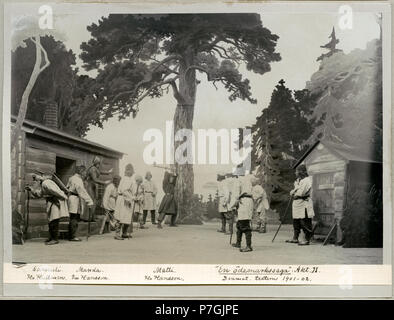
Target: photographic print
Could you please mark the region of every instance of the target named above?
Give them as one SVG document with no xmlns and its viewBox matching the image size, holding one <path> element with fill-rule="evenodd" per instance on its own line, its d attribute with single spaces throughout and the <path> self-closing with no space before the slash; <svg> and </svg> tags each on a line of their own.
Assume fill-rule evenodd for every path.
<svg viewBox="0 0 394 320">
<path fill-rule="evenodd" d="M 368 285 L 391 285 L 390 76 L 387 70 L 390 60 L 390 8 L 384 4 L 320 3 L 215 3 L 160 5 L 136 2 L 132 4 L 46 3 L 7 3 L 5 17 L 3 135 L 3 202 L 5 257 L 4 268 L 6 283 L 83 284 L 131 284 Z"/>
</svg>

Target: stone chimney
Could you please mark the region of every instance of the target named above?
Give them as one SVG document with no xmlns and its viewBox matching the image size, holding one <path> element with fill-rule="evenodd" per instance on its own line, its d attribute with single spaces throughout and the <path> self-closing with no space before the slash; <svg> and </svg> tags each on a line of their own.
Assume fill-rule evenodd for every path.
<svg viewBox="0 0 394 320">
<path fill-rule="evenodd" d="M 54 102 L 52 101 L 47 103 L 43 120 L 44 120 L 44 125 L 50 128 L 54 129 L 58 129 L 58 113 L 57 104 Z"/>
</svg>

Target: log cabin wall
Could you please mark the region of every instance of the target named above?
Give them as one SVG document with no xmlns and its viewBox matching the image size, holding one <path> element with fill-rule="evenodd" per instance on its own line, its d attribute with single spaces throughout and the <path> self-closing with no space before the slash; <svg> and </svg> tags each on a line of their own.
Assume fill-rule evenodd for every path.
<svg viewBox="0 0 394 320">
<path fill-rule="evenodd" d="M 16 202 L 12 204 L 12 208 L 16 208 L 19 213 L 24 214 L 25 210 L 24 206 L 25 200 L 25 193 L 24 189 L 25 183 L 25 134 L 23 131 L 19 138 L 18 137 L 16 148 L 13 149 L 11 153 L 11 199 Z"/>
<path fill-rule="evenodd" d="M 326 235 L 334 222 L 337 224 L 337 240 L 339 241 L 342 237 L 339 225 L 340 221 L 343 216 L 345 202 L 346 192 L 347 162 L 334 154 L 320 143 L 305 159 L 305 163 L 309 175 L 313 177 L 312 195 L 316 217 L 317 220 L 321 222 L 321 226 L 316 230 L 316 234 Z"/>
<path fill-rule="evenodd" d="M 80 149 L 77 145 L 71 145 L 57 144 L 52 141 L 46 140 L 28 133 L 23 137 L 18 146 L 18 154 L 16 158 L 14 153 L 12 164 L 12 174 L 17 178 L 13 184 L 12 189 L 12 199 L 18 199 L 18 209 L 25 217 L 27 205 L 27 194 L 24 189 L 24 186 L 32 182 L 32 174 L 37 170 L 50 173 L 56 172 L 60 177 L 63 183 L 67 183 L 68 179 L 74 172 L 75 166 L 84 165 L 88 168 L 92 163 L 94 157 L 98 155 L 103 159 L 102 163 L 101 170 L 107 171 L 113 167 L 113 174 L 119 174 L 119 159 L 101 155 L 98 149 L 96 153 Z M 45 199 L 29 199 L 29 226 L 27 234 L 29 238 L 43 237 L 47 236 L 48 227 L 47 214 L 45 210 Z M 103 175 L 101 179 L 106 180 L 111 178 L 111 175 Z M 98 196 L 101 200 L 103 190 L 100 190 Z M 97 214 L 102 213 L 102 209 L 98 208 Z"/>
</svg>

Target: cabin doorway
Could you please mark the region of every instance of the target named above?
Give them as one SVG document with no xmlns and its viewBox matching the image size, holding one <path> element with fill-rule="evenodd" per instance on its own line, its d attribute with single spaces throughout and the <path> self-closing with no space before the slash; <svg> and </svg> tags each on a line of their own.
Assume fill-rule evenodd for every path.
<svg viewBox="0 0 394 320">
<path fill-rule="evenodd" d="M 68 179 L 75 173 L 76 161 L 71 159 L 56 156 L 56 173 L 61 180 L 65 185 L 67 185 Z"/>
<path fill-rule="evenodd" d="M 314 209 L 317 219 L 320 223 L 319 227 L 315 232 L 315 234 L 321 234 L 326 235 L 334 222 L 335 217 L 334 200 L 334 173 L 330 172 L 331 173 L 322 173 L 313 175 L 313 184 L 314 182 L 313 193 Z"/>
</svg>

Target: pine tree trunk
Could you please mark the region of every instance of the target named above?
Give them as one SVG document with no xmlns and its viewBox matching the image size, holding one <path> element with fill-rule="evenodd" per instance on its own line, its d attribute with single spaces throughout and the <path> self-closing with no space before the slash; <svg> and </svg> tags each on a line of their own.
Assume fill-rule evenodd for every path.
<svg viewBox="0 0 394 320">
<path fill-rule="evenodd" d="M 182 99 L 178 99 L 178 103 L 174 117 L 174 133 L 181 129 L 188 129 L 192 130 L 196 90 L 196 74 L 194 69 L 188 69 L 189 66 L 193 65 L 194 55 L 190 52 L 185 54 L 184 59 L 180 62 L 179 75 L 180 73 L 179 84 L 179 93 Z M 184 164 L 176 164 L 176 166 L 178 177 L 175 191 L 175 195 L 178 207 L 178 215 L 177 222 L 182 223 L 186 216 L 188 221 L 193 220 L 191 209 L 192 197 L 194 193 L 194 179 L 193 164 L 188 163 Z M 175 141 L 174 144 L 174 151 L 183 141 Z"/>
</svg>

